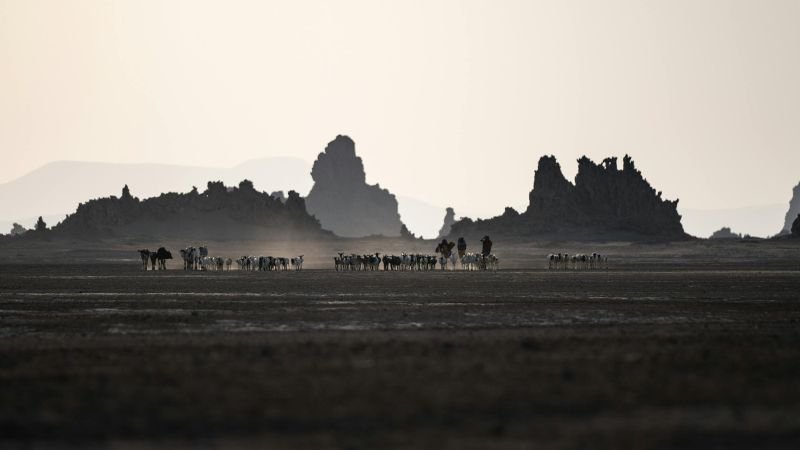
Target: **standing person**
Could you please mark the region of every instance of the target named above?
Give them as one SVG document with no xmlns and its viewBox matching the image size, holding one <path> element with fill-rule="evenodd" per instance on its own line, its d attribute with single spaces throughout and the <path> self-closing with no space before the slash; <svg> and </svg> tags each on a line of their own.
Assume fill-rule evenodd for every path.
<svg viewBox="0 0 800 450">
<path fill-rule="evenodd" d="M 459 237 L 458 240 L 457 247 L 459 258 L 463 258 L 466 253 L 467 245 L 466 241 L 463 237 Z"/>
<path fill-rule="evenodd" d="M 435 250 L 435 253 L 442 253 L 443 251 L 447 251 L 448 242 L 446 238 L 445 238 L 438 244 Z"/>
<path fill-rule="evenodd" d="M 487 234 L 486 236 L 485 236 L 481 239 L 482 245 L 482 254 L 483 256 L 487 256 L 491 253 L 492 243 L 492 242 Z"/>
</svg>

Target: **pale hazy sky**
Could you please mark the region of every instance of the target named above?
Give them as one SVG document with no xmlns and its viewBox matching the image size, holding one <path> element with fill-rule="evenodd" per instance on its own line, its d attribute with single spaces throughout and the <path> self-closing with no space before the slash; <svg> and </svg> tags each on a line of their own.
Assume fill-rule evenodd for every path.
<svg viewBox="0 0 800 450">
<path fill-rule="evenodd" d="M 604 156 L 631 153 L 644 174 L 667 199 L 680 198 L 683 208 L 723 208 L 788 202 L 792 188 L 800 179 L 800 0 L 467 1 L 162 1 L 0 0 L 0 182 L 9 181 L 53 160 L 184 163 L 228 167 L 254 157 L 293 155 L 310 161 L 339 133 L 353 136 L 371 181 L 400 193 L 461 210 L 501 212 L 504 205 L 525 208 L 538 157 L 554 153 L 571 179 L 577 158 L 584 153 L 599 162 Z"/>
</svg>

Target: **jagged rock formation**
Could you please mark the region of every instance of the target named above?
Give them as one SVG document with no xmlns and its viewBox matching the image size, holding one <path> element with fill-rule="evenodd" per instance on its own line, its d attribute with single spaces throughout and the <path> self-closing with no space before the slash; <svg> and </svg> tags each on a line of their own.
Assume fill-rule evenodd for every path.
<svg viewBox="0 0 800 450">
<path fill-rule="evenodd" d="M 7 231 L 13 221 L 31 227 L 40 214 L 49 222 L 56 223 L 74 210 L 78 203 L 89 199 L 104 197 L 117 192 L 119 187 L 127 181 L 140 198 L 159 196 L 163 192 L 183 192 L 194 184 L 211 180 L 219 180 L 230 186 L 234 186 L 244 179 L 250 179 L 258 189 L 273 188 L 307 193 L 313 183 L 308 175 L 311 165 L 303 160 L 295 158 L 270 157 L 246 161 L 234 167 L 228 168 L 199 167 L 188 165 L 144 164 L 125 164 L 67 161 L 60 161 L 47 164 L 15 180 L 0 184 L 0 221 L 8 224 L 3 231 Z M 56 179 L 58 187 L 46 189 L 42 187 L 52 187 Z"/>
<path fill-rule="evenodd" d="M 793 223 L 800 212 L 800 182 L 798 185 L 793 188 L 793 193 L 792 198 L 790 201 L 789 208 L 786 214 L 784 226 L 782 230 L 779 234 L 785 234 L 789 233 L 792 227 Z"/>
<path fill-rule="evenodd" d="M 677 209 L 677 201 L 662 200 L 662 193 L 655 191 L 636 168 L 632 159 L 626 155 L 623 160 L 623 168 L 618 170 L 616 158 L 607 158 L 599 165 L 584 156 L 579 161 L 578 173 L 573 184 L 566 180 L 554 156 L 544 156 L 539 161 L 534 180 L 534 187 L 529 196 L 529 206 L 525 212 L 521 213 L 507 207 L 503 215 L 487 220 L 473 221 L 465 218 L 453 225 L 450 236 L 493 234 L 512 236 L 545 236 L 571 238 L 590 238 L 597 237 L 605 239 L 647 237 L 674 239 L 686 238 Z"/>
<path fill-rule="evenodd" d="M 28 230 L 21 225 L 17 223 L 13 223 L 12 228 L 9 234 L 12 236 L 17 236 L 22 235 L 28 231 Z"/>
<path fill-rule="evenodd" d="M 790 230 L 792 235 L 796 237 L 800 237 L 800 214 L 798 214 L 793 223 Z"/>
<path fill-rule="evenodd" d="M 438 234 L 437 239 L 441 239 L 449 235 L 452 226 L 455 222 L 455 216 L 454 209 L 450 207 L 447 207 L 445 216 L 443 221 L 443 225 Z"/>
<path fill-rule="evenodd" d="M 283 191 L 279 190 L 280 191 L 275 191 L 270 194 L 271 196 L 272 197 L 279 200 L 283 203 L 287 202 L 286 201 L 286 197 Z"/>
<path fill-rule="evenodd" d="M 411 239 L 415 239 L 417 238 L 415 234 L 410 231 L 406 226 L 407 225 L 403 224 L 401 226 L 400 235 L 402 238 Z"/>
<path fill-rule="evenodd" d="M 43 219 L 40 215 L 35 225 L 34 231 L 39 232 L 43 232 L 47 230 L 47 225 Z"/>
<path fill-rule="evenodd" d="M 85 237 L 126 236 L 151 236 L 159 238 L 242 239 L 289 237 L 293 235 L 308 236 L 321 236 L 329 234 L 322 231 L 319 222 L 307 213 L 303 197 L 291 190 L 285 203 L 264 192 L 257 192 L 249 180 L 244 180 L 236 187 L 228 188 L 221 182 L 208 182 L 206 191 L 199 193 L 195 187 L 188 194 L 166 193 L 157 197 L 141 200 L 132 196 L 126 185 L 119 199 L 114 196 L 92 200 L 79 205 L 76 212 L 51 229 L 55 236 Z"/>
<path fill-rule="evenodd" d="M 324 228 L 344 237 L 361 237 L 375 235 L 390 236 L 394 237 L 404 235 L 402 231 L 403 227 L 398 211 L 398 204 L 394 195 L 377 185 L 366 185 L 364 167 L 361 158 L 355 155 L 355 142 L 347 136 L 340 135 L 328 144 L 324 152 L 320 153 L 312 168 L 312 177 L 315 183 L 306 199 L 306 204 L 309 213 L 314 215 L 321 223 Z"/>
<path fill-rule="evenodd" d="M 731 228 L 727 227 L 722 227 L 721 229 L 714 232 L 708 239 L 741 239 L 743 235 L 732 232 Z"/>
</svg>

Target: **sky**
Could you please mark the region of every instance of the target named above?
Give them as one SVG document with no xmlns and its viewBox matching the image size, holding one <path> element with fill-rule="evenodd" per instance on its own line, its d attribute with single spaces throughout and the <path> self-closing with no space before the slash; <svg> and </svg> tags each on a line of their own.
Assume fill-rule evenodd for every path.
<svg viewBox="0 0 800 450">
<path fill-rule="evenodd" d="M 555 154 L 568 178 L 574 177 L 577 159 L 584 154 L 595 160 L 630 154 L 649 181 L 669 199 L 679 198 L 682 208 L 715 210 L 787 203 L 800 177 L 800 0 L 543 1 L 527 0 L 325 1 L 178 1 L 0 0 L 0 182 L 10 181 L 54 160 L 141 163 L 145 162 L 230 167 L 252 158 L 289 155 L 312 161 L 337 134 L 351 135 L 366 166 L 368 181 L 429 203 L 487 215 L 499 214 L 507 204 L 524 211 L 539 156 Z"/>
</svg>

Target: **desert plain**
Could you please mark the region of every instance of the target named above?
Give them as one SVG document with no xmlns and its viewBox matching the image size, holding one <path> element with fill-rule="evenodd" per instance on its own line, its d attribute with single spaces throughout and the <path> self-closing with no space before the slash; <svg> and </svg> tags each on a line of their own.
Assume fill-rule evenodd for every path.
<svg viewBox="0 0 800 450">
<path fill-rule="evenodd" d="M 45 253 L 29 242 L 23 247 L 6 246 L 0 270 L 0 445 L 4 448 L 179 448 L 183 447 L 236 448 L 628 448 L 799 448 L 800 435 L 800 246 L 792 240 L 659 243 L 495 243 L 502 267 L 498 272 L 334 272 L 332 256 L 338 251 L 426 251 L 432 241 L 340 240 L 315 244 L 306 252 L 307 268 L 298 272 L 184 272 L 174 260 L 167 271 L 141 271 L 135 243 L 113 243 Z M 546 253 L 600 250 L 609 256 L 608 270 L 547 270 Z M 297 243 L 252 250 L 245 243 L 223 242 L 210 245 L 211 252 L 223 256 L 297 249 Z"/>
</svg>

